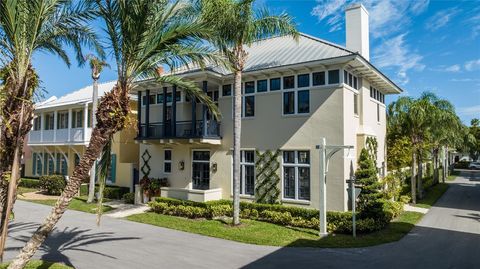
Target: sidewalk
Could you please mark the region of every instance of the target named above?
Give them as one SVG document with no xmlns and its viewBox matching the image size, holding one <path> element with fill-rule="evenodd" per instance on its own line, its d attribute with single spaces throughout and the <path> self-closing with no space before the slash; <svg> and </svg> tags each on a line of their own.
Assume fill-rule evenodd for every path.
<svg viewBox="0 0 480 269">
<path fill-rule="evenodd" d="M 143 213 L 149 210 L 149 206 L 142 204 L 138 205 L 130 204 L 126 204 L 119 200 L 115 200 L 108 202 L 104 203 L 104 205 L 114 208 L 115 209 L 110 211 L 107 213 L 103 215 L 106 216 L 114 218 L 123 218 L 131 215 Z"/>
</svg>

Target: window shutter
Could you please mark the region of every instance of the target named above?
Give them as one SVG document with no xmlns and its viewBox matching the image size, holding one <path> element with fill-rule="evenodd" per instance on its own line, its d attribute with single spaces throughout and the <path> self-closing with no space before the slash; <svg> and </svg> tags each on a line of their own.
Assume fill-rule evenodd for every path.
<svg viewBox="0 0 480 269">
<path fill-rule="evenodd" d="M 37 155 L 34 151 L 32 158 L 33 161 L 32 166 L 32 175 L 35 175 L 36 173 L 37 159 Z"/>
<path fill-rule="evenodd" d="M 57 153 L 56 158 L 56 163 L 55 172 L 56 174 L 60 174 L 60 165 L 62 157 L 60 153 Z"/>
<path fill-rule="evenodd" d="M 115 183 L 116 179 L 116 154 L 111 154 L 111 158 L 110 173 L 110 181 L 113 183 Z"/>
</svg>

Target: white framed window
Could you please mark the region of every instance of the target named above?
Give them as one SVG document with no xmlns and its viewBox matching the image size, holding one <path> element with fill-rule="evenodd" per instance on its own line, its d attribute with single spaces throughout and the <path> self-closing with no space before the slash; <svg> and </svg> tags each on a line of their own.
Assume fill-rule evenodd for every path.
<svg viewBox="0 0 480 269">
<path fill-rule="evenodd" d="M 164 152 L 164 173 L 167 174 L 171 173 L 172 171 L 172 150 L 168 149 L 165 149 Z"/>
<path fill-rule="evenodd" d="M 45 123 L 44 130 L 53 130 L 54 128 L 54 113 L 52 112 L 50 113 L 45 113 Z"/>
<path fill-rule="evenodd" d="M 34 131 L 41 130 L 41 117 L 42 116 L 39 115 L 35 116 L 33 125 L 33 129 Z"/>
<path fill-rule="evenodd" d="M 82 128 L 83 126 L 83 109 L 79 109 L 81 110 L 76 110 L 72 111 L 72 128 Z"/>
<path fill-rule="evenodd" d="M 240 175 L 240 194 L 245 195 L 254 195 L 255 189 L 255 150 L 241 150 Z M 233 182 L 233 177 L 232 180 Z"/>
<path fill-rule="evenodd" d="M 57 129 L 67 129 L 68 127 L 68 111 L 59 111 L 57 114 Z"/>
<path fill-rule="evenodd" d="M 283 115 L 306 114 L 310 113 L 310 99 L 309 90 L 296 90 L 292 91 L 287 91 L 283 92 L 283 106 L 282 110 Z"/>
<path fill-rule="evenodd" d="M 283 197 L 284 199 L 303 200 L 310 201 L 310 152 L 307 150 L 287 150 L 283 151 L 282 174 L 283 180 L 282 189 Z"/>
</svg>

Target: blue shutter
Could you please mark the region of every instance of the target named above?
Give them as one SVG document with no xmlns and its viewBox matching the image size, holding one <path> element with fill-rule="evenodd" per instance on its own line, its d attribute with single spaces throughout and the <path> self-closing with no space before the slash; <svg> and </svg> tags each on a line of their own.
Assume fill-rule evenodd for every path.
<svg viewBox="0 0 480 269">
<path fill-rule="evenodd" d="M 57 153 L 56 156 L 56 165 L 55 172 L 56 174 L 60 174 L 60 167 L 61 161 L 63 158 L 60 153 Z"/>
<path fill-rule="evenodd" d="M 49 159 L 48 157 L 48 153 L 45 153 L 44 151 L 43 158 L 43 171 L 42 175 L 48 175 L 48 163 Z"/>
<path fill-rule="evenodd" d="M 111 154 L 111 158 L 110 173 L 110 181 L 113 183 L 115 183 L 116 179 L 116 154 Z"/>
<path fill-rule="evenodd" d="M 32 161 L 33 159 L 32 166 L 32 175 L 35 175 L 36 174 L 37 158 L 37 154 L 34 152 L 32 156 Z"/>
</svg>

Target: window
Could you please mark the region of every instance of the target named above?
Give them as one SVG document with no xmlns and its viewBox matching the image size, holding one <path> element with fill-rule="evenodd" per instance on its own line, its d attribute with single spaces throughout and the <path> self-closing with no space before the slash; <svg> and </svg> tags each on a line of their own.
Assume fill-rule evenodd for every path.
<svg viewBox="0 0 480 269">
<path fill-rule="evenodd" d="M 268 90 L 267 87 L 267 80 L 258 80 L 257 83 L 257 92 L 266 92 Z"/>
<path fill-rule="evenodd" d="M 328 73 L 328 84 L 338 84 L 339 82 L 339 71 L 338 69 L 336 70 L 329 70 Z"/>
<path fill-rule="evenodd" d="M 155 94 L 149 96 L 149 101 L 150 105 L 156 104 L 156 98 L 157 98 Z"/>
<path fill-rule="evenodd" d="M 345 69 L 343 72 L 344 76 L 343 75 L 343 80 L 345 84 L 349 84 L 347 83 L 348 81 L 348 73 Z"/>
<path fill-rule="evenodd" d="M 232 85 L 230 84 L 226 84 L 228 85 L 223 85 L 222 88 L 222 96 L 231 96 L 232 94 Z"/>
<path fill-rule="evenodd" d="M 323 72 L 319 72 L 313 73 L 313 85 L 316 86 L 321 85 L 325 85 L 325 72 L 321 71 Z"/>
<path fill-rule="evenodd" d="M 255 181 L 255 160 L 254 162 L 255 152 L 252 150 L 245 151 L 241 151 L 240 185 L 240 194 L 249 195 L 254 195 Z"/>
<path fill-rule="evenodd" d="M 76 111 L 72 111 L 72 128 L 82 128 L 83 126 L 83 110 L 74 110 Z"/>
<path fill-rule="evenodd" d="M 308 74 L 302 74 L 297 76 L 297 83 L 298 83 L 297 87 L 309 87 L 310 85 L 310 75 Z"/>
<path fill-rule="evenodd" d="M 272 78 L 274 79 L 270 79 L 270 91 L 274 91 L 282 89 L 281 88 L 280 78 Z"/>
<path fill-rule="evenodd" d="M 41 117 L 39 114 L 37 117 L 36 115 L 34 119 L 33 130 L 37 131 L 35 130 L 41 130 Z"/>
<path fill-rule="evenodd" d="M 294 114 L 295 112 L 295 100 L 294 102 L 295 96 L 295 92 L 293 91 L 291 92 L 286 92 L 284 93 L 283 104 L 283 114 Z"/>
<path fill-rule="evenodd" d="M 159 104 L 163 104 L 163 94 L 157 94 L 157 98 L 156 103 Z"/>
<path fill-rule="evenodd" d="M 168 149 L 165 149 L 164 152 L 164 173 L 171 173 L 172 169 L 172 151 Z"/>
<path fill-rule="evenodd" d="M 354 94 L 354 101 L 353 99 L 354 103 L 354 114 L 357 115 L 358 115 L 358 94 Z"/>
<path fill-rule="evenodd" d="M 62 112 L 58 112 L 57 117 L 57 129 L 67 129 L 68 127 L 68 111 L 60 111 Z"/>
<path fill-rule="evenodd" d="M 34 175 L 41 176 L 42 174 L 42 164 L 41 153 L 36 153 L 35 151 L 32 155 L 32 161 L 33 159 L 32 166 L 32 174 Z"/>
<path fill-rule="evenodd" d="M 255 93 L 255 82 L 253 81 L 248 81 L 250 82 L 245 82 L 245 94 Z"/>
<path fill-rule="evenodd" d="M 294 76 L 288 76 L 283 78 L 283 89 L 290 89 L 295 87 L 295 81 Z"/>
<path fill-rule="evenodd" d="M 370 87 L 370 97 L 373 98 L 381 103 L 385 103 L 385 95 L 378 90 L 372 87 Z"/>
<path fill-rule="evenodd" d="M 283 198 L 299 200 L 310 200 L 310 158 L 309 151 L 283 151 Z"/>
<path fill-rule="evenodd" d="M 298 103 L 297 107 L 298 113 L 309 113 L 309 90 L 300 90 L 302 91 L 298 91 Z"/>
<path fill-rule="evenodd" d="M 283 114 L 285 115 L 298 114 L 309 113 L 309 104 L 310 106 L 309 99 L 309 90 L 302 90 L 298 91 L 294 91 L 284 92 L 283 97 Z"/>
<path fill-rule="evenodd" d="M 54 114 L 53 112 L 51 113 L 46 113 L 45 116 L 45 125 L 44 130 L 53 130 L 54 128 Z"/>
<path fill-rule="evenodd" d="M 80 162 L 80 156 L 77 154 L 75 154 L 74 159 L 74 165 L 77 166 Z"/>
<path fill-rule="evenodd" d="M 251 96 L 244 96 L 244 117 L 254 117 L 255 115 L 255 96 L 253 95 L 249 95 Z"/>
<path fill-rule="evenodd" d="M 381 105 L 377 104 L 377 122 L 380 122 L 380 106 Z"/>
<path fill-rule="evenodd" d="M 354 77 L 353 85 L 353 89 L 354 88 L 358 90 L 358 81 L 357 77 Z"/>
<path fill-rule="evenodd" d="M 373 89 L 370 85 L 370 97 L 373 98 Z"/>
<path fill-rule="evenodd" d="M 219 91 L 217 90 L 215 91 L 211 91 L 207 92 L 207 96 L 209 96 L 212 100 L 213 102 L 217 103 L 219 98 Z"/>
<path fill-rule="evenodd" d="M 92 126 L 92 109 L 88 109 L 88 115 L 87 122 L 87 126 L 91 128 Z"/>
</svg>

